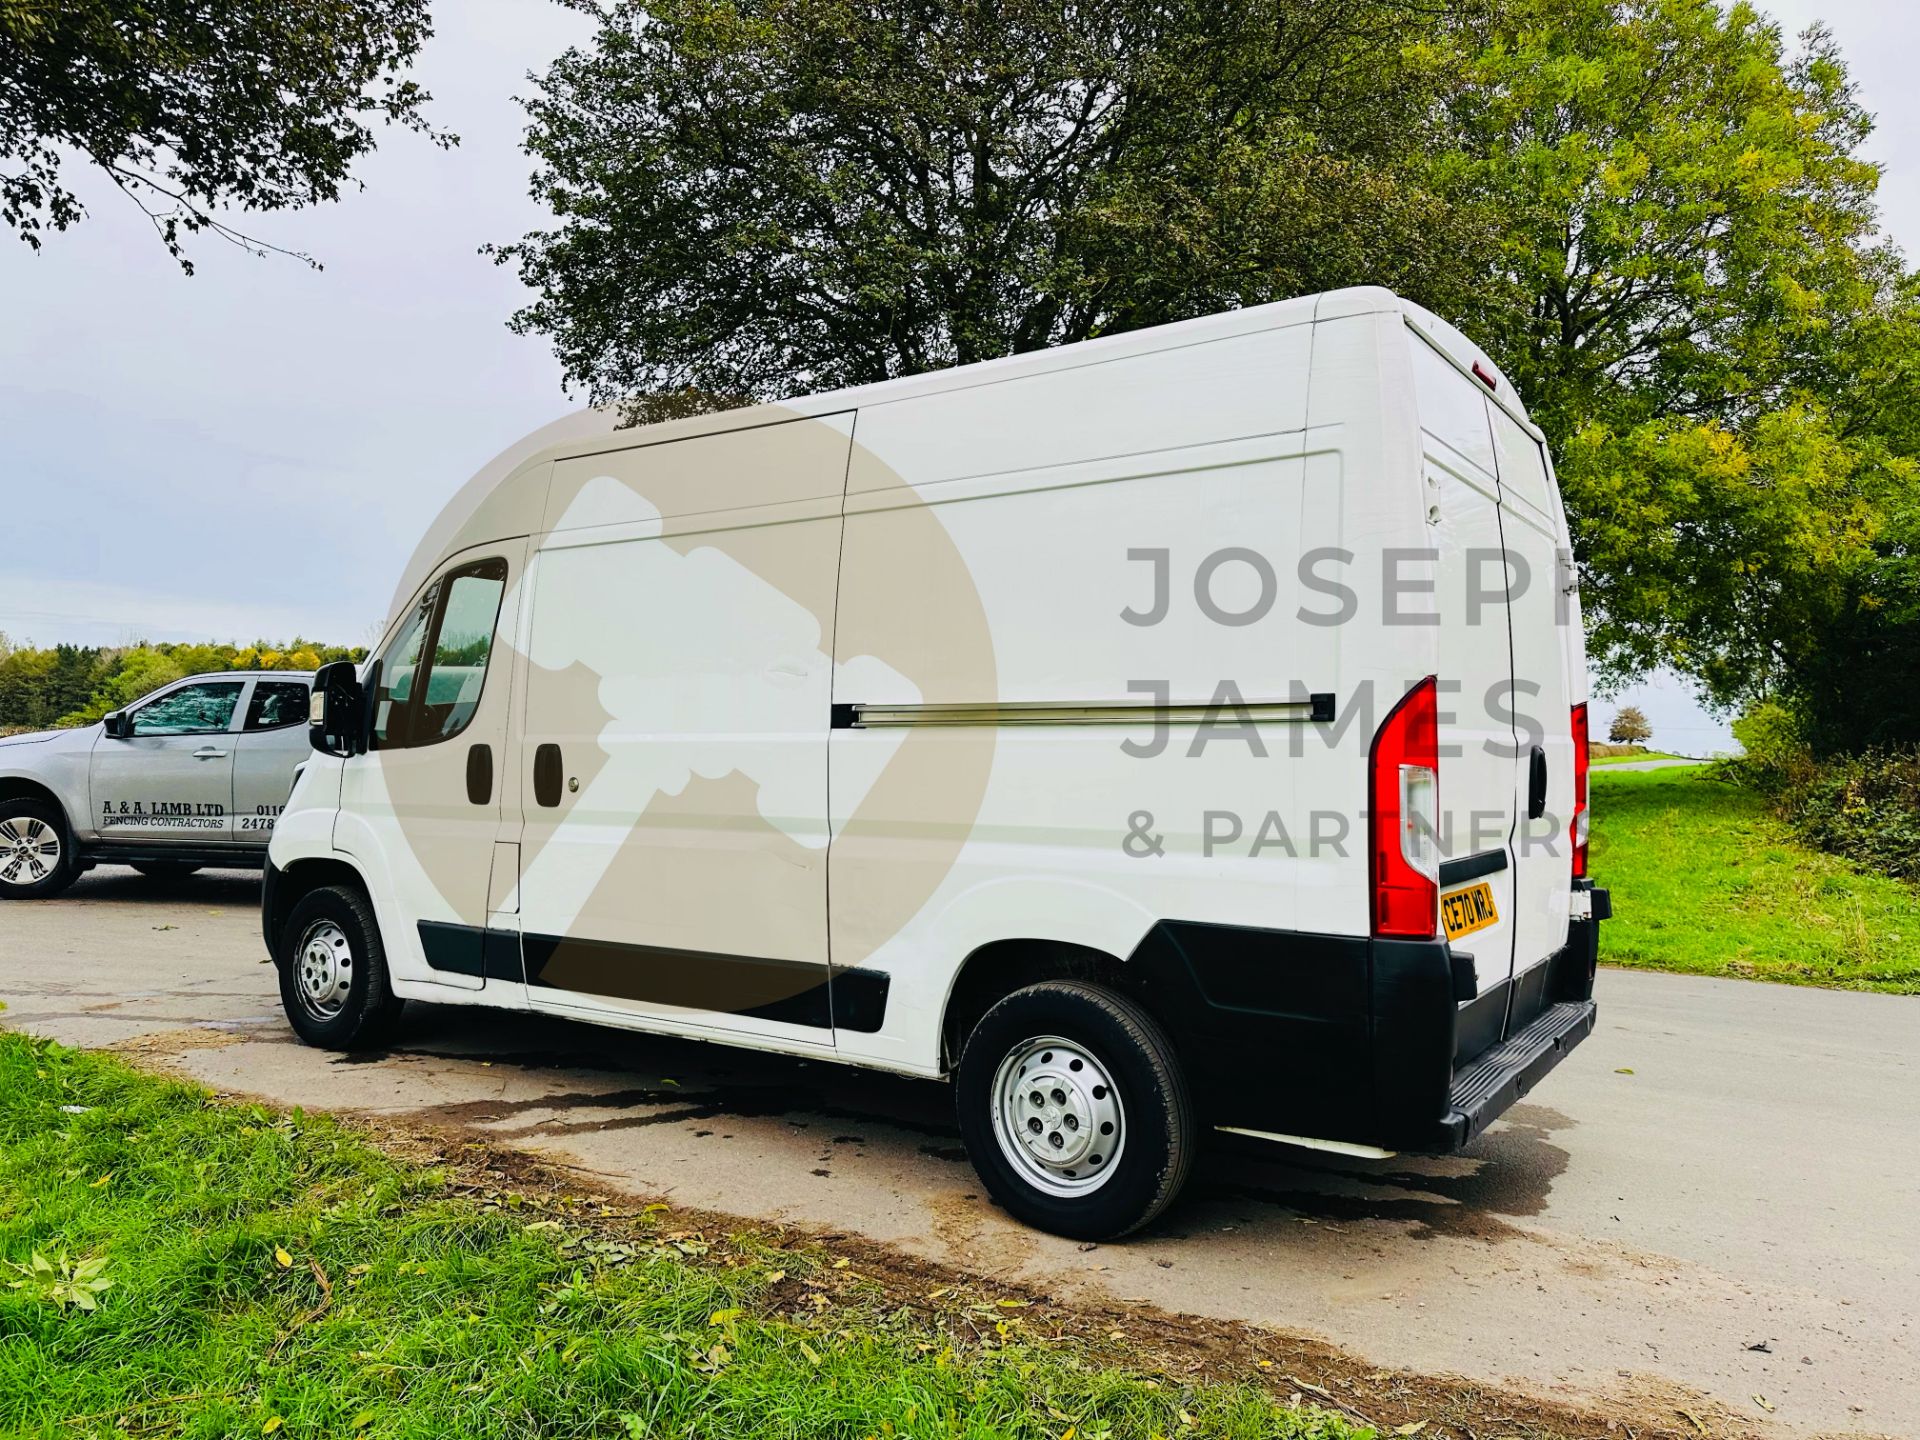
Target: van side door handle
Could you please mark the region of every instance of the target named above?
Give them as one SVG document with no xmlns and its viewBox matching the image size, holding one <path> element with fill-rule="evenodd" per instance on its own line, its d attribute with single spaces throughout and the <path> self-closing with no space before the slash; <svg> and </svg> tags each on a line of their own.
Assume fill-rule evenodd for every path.
<svg viewBox="0 0 1920 1440">
<path fill-rule="evenodd" d="M 224 758 L 230 752 L 210 745 L 205 745 L 192 753 L 192 757 L 198 760 L 203 760 L 217 758 Z"/>
<path fill-rule="evenodd" d="M 1542 818 L 1546 812 L 1548 780 L 1547 758 L 1543 747 L 1536 745 L 1531 748 L 1528 819 Z"/>
<path fill-rule="evenodd" d="M 483 742 L 474 744 L 468 749 L 466 771 L 466 785 L 467 797 L 473 805 L 487 805 L 491 800 L 493 785 L 493 759 L 490 745 Z"/>
<path fill-rule="evenodd" d="M 552 743 L 544 743 L 536 747 L 533 768 L 533 781 L 536 802 L 541 806 L 551 808 L 559 805 L 562 791 L 562 758 L 559 745 Z"/>
</svg>

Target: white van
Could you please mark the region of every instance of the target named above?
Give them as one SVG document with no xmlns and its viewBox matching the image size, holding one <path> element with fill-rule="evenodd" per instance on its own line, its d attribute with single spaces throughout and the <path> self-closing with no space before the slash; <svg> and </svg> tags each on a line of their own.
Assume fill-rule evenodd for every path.
<svg viewBox="0 0 1920 1440">
<path fill-rule="evenodd" d="M 1366 1154 L 1462 1147 L 1587 1033 L 1603 893 L 1585 876 L 1585 662 L 1561 506 L 1540 437 L 1501 374 L 1454 329 L 1385 291 L 1358 288 L 791 402 L 630 430 L 590 412 L 529 438 L 463 489 L 417 554 L 375 659 L 317 679 L 309 759 L 273 837 L 263 919 L 291 1024 L 310 1044 L 376 1045 L 406 998 L 528 1010 L 956 1080 L 960 1129 L 985 1184 L 1014 1215 L 1073 1237 L 1113 1237 L 1148 1221 L 1174 1197 L 1204 1132 L 1219 1129 Z"/>
</svg>

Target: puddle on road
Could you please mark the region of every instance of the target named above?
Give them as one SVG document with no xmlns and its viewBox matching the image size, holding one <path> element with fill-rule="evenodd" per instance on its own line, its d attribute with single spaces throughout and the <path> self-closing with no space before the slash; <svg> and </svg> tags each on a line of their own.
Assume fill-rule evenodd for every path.
<svg viewBox="0 0 1920 1440">
<path fill-rule="evenodd" d="M 729 1050 L 675 1037 L 635 1035 L 630 1058 L 611 1050 L 608 1031 L 547 1017 L 475 1025 L 458 1013 L 428 1010 L 411 1045 L 336 1059 L 338 1064 L 437 1061 L 460 1066 L 510 1068 L 564 1088 L 541 1094 L 422 1104 L 410 1112 L 436 1122 L 483 1128 L 502 1139 L 549 1138 L 736 1120 L 775 1119 L 798 1129 L 833 1126 L 832 1144 L 868 1145 L 870 1129 L 881 1139 L 922 1137 L 917 1154 L 944 1164 L 966 1164 L 944 1085 L 772 1054 Z M 1294 1238 L 1302 1220 L 1338 1225 L 1378 1221 L 1402 1227 L 1409 1238 L 1455 1236 L 1495 1242 L 1521 1233 L 1507 1220 L 1541 1214 L 1571 1155 L 1551 1137 L 1575 1123 L 1550 1107 L 1521 1103 L 1461 1156 L 1354 1161 L 1314 1152 L 1238 1145 L 1211 1150 L 1202 1160 L 1180 1211 L 1197 1227 L 1196 1212 Z M 686 1084 L 640 1083 L 591 1090 L 577 1081 L 592 1074 L 633 1077 L 643 1068 L 647 1074 L 686 1076 Z"/>
<path fill-rule="evenodd" d="M 1538 1215 L 1544 1210 L 1554 1184 L 1570 1165 L 1570 1152 L 1548 1137 L 1577 1123 L 1549 1107 L 1521 1103 L 1513 1107 L 1496 1127 L 1458 1156 L 1401 1155 L 1388 1160 L 1352 1162 L 1304 1151 L 1300 1160 L 1262 1160 L 1243 1150 L 1233 1155 L 1210 1155 L 1188 1191 L 1192 1201 L 1235 1211 L 1238 1223 L 1251 1226 L 1262 1222 L 1244 1212 L 1250 1204 L 1283 1210 L 1296 1219 L 1336 1223 L 1380 1221 L 1410 1225 L 1407 1235 L 1418 1240 L 1444 1235 L 1492 1241 L 1510 1238 L 1520 1233 L 1507 1219 Z"/>
</svg>

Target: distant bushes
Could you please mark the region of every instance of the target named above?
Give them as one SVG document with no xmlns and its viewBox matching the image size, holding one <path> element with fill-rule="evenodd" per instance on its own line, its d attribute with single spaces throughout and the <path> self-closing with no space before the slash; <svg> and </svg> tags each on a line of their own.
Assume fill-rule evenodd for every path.
<svg viewBox="0 0 1920 1440">
<path fill-rule="evenodd" d="M 1769 703 L 1757 707 L 1734 723 L 1734 733 L 1747 753 L 1723 764 L 1728 773 L 1768 796 L 1781 816 L 1809 843 L 1896 878 L 1920 882 L 1920 748 L 1872 748 L 1857 754 L 1817 755 L 1806 737 L 1807 726 L 1787 708 Z"/>
<path fill-rule="evenodd" d="M 186 675 L 233 670 L 309 670 L 334 659 L 360 659 L 365 652 L 361 648 L 330 646 L 297 638 L 285 645 L 139 644 L 124 647 L 16 646 L 0 633 L 0 733 L 88 724 Z"/>
</svg>

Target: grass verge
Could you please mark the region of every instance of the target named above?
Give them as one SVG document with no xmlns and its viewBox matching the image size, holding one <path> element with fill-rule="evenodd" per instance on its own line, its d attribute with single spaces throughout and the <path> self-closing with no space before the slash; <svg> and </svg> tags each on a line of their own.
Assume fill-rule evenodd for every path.
<svg viewBox="0 0 1920 1440">
<path fill-rule="evenodd" d="M 1870 873 L 1798 843 L 1758 794 L 1699 769 L 1674 768 L 1660 771 L 1593 774 L 1592 871 L 1613 896 L 1614 918 L 1603 930 L 1602 959 L 1609 964 L 1898 993 L 1920 993 L 1920 891 L 1905 883 Z"/>
<path fill-rule="evenodd" d="M 9 1286 L 0 1289 L 0 1432 L 10 1435 L 329 1436 L 752 1436 L 1279 1437 L 1283 1440 L 1353 1440 L 1375 1432 L 1264 1384 L 1178 1380 L 1111 1363 L 1027 1313 L 1024 1299 L 967 1300 L 944 1321 L 936 1303 L 905 1303 L 825 1250 L 691 1229 L 663 1205 L 626 1213 L 577 1201 L 556 1206 L 462 1185 L 443 1167 L 401 1164 L 327 1118 L 217 1102 L 199 1090 L 136 1073 L 116 1060 L 17 1035 L 0 1035 L 0 1257 Z"/>
</svg>

